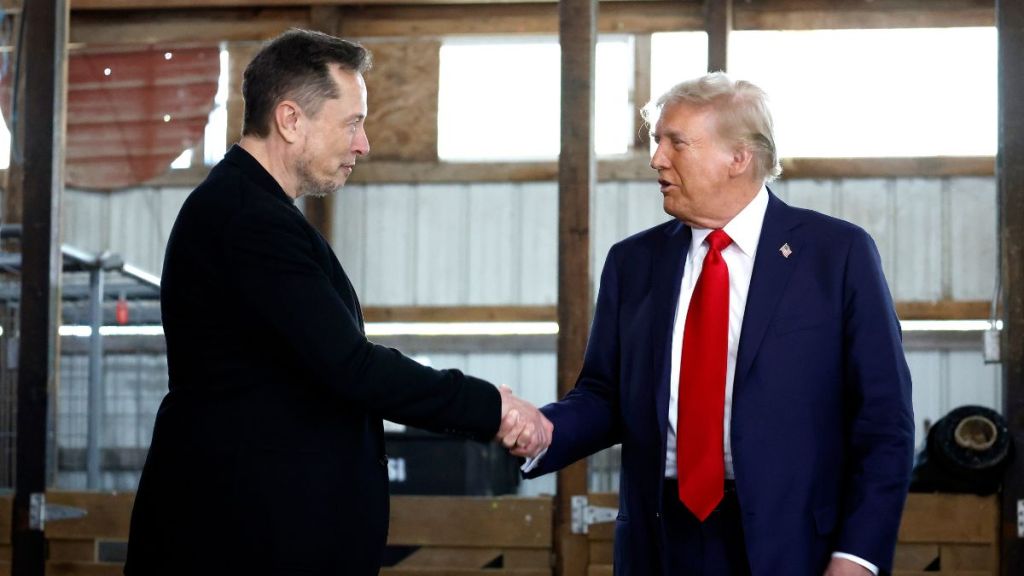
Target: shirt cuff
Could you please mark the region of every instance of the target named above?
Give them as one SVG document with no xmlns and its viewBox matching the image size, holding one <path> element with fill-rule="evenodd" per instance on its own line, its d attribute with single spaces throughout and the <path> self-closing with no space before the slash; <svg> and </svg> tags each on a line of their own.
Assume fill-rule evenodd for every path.
<svg viewBox="0 0 1024 576">
<path fill-rule="evenodd" d="M 547 451 L 546 447 L 542 452 L 541 452 L 535 457 L 527 457 L 524 463 L 521 467 L 521 471 L 524 473 L 528 473 L 538 466 L 541 459 L 543 458 Z"/>
<path fill-rule="evenodd" d="M 859 557 L 849 554 L 841 552 L 834 552 L 832 555 L 833 558 L 840 558 L 848 560 L 858 564 L 869 570 L 873 575 L 878 576 L 879 570 L 877 566 Z"/>
</svg>

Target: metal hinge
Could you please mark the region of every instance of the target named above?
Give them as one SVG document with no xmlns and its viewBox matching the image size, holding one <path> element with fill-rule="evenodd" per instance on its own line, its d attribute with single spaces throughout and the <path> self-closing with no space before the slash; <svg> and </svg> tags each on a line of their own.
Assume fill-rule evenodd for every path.
<svg viewBox="0 0 1024 576">
<path fill-rule="evenodd" d="M 616 518 L 618 513 L 618 508 L 592 506 L 588 504 L 588 497 L 584 495 L 582 496 L 573 496 L 571 500 L 572 506 L 572 533 L 577 534 L 588 534 L 590 524 L 613 522 Z"/>
<path fill-rule="evenodd" d="M 1024 538 L 1024 499 L 1019 499 L 1017 502 L 1017 530 L 1018 538 Z"/>
<path fill-rule="evenodd" d="M 50 504 L 46 504 L 44 493 L 33 493 L 30 495 L 29 526 L 31 530 L 43 531 L 47 521 L 57 521 L 81 518 L 86 516 L 88 512 L 84 509 L 69 506 Z"/>
</svg>

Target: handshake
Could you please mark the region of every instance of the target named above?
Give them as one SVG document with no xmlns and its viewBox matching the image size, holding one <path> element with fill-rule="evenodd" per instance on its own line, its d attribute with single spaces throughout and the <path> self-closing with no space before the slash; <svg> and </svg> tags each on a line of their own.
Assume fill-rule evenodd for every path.
<svg viewBox="0 0 1024 576">
<path fill-rule="evenodd" d="M 532 404 L 515 396 L 509 387 L 502 385 L 499 389 L 502 401 L 501 410 L 501 423 L 495 439 L 503 444 L 514 456 L 535 458 L 549 447 L 553 436 L 553 424 Z"/>
</svg>

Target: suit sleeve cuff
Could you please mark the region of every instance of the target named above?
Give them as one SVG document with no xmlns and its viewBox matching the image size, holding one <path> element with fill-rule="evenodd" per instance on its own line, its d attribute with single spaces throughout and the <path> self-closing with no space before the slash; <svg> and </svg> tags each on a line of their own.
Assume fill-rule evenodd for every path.
<svg viewBox="0 0 1024 576">
<path fill-rule="evenodd" d="M 858 564 L 869 570 L 873 575 L 878 576 L 879 570 L 877 566 L 859 557 L 849 554 L 841 552 L 834 552 L 832 555 L 833 558 L 842 558 Z"/>
<path fill-rule="evenodd" d="M 530 472 L 539 465 L 540 460 L 543 458 L 547 451 L 546 447 L 542 452 L 541 452 L 535 457 L 530 457 L 526 458 L 525 463 L 521 466 L 521 470 L 524 474 Z"/>
</svg>

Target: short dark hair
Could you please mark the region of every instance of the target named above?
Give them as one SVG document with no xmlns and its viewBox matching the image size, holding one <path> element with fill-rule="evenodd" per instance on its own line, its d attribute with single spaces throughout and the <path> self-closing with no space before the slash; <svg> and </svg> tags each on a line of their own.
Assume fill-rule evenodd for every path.
<svg viewBox="0 0 1024 576">
<path fill-rule="evenodd" d="M 329 71 L 329 65 L 336 64 L 346 71 L 363 73 L 371 67 L 372 60 L 370 52 L 359 44 L 318 32 L 299 29 L 292 29 L 272 40 L 259 51 L 244 71 L 242 87 L 244 106 L 243 135 L 269 136 L 273 109 L 283 100 L 292 99 L 308 114 L 316 115 L 325 100 L 339 97 L 338 88 Z"/>
</svg>

